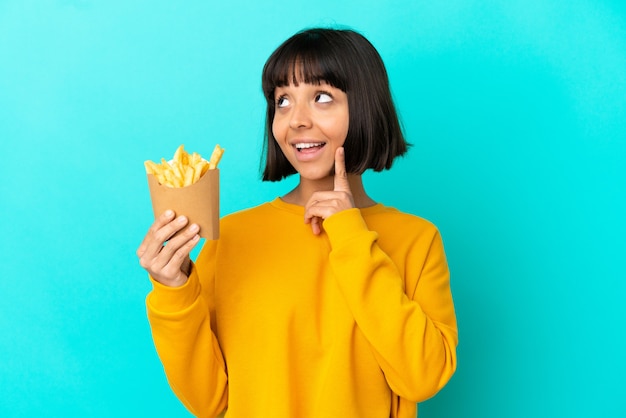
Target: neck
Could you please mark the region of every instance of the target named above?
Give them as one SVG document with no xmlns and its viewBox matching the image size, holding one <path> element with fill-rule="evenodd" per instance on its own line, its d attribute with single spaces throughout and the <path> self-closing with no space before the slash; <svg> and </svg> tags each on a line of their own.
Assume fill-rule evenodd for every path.
<svg viewBox="0 0 626 418">
<path fill-rule="evenodd" d="M 311 197 L 313 193 L 321 191 L 332 191 L 334 187 L 334 181 L 332 177 L 319 180 L 307 180 L 300 178 L 299 184 L 291 191 L 282 197 L 285 202 L 301 206 L 305 206 Z M 348 179 L 353 199 L 357 208 L 363 208 L 375 205 L 377 203 L 368 196 L 364 188 L 361 175 L 349 174 Z"/>
</svg>

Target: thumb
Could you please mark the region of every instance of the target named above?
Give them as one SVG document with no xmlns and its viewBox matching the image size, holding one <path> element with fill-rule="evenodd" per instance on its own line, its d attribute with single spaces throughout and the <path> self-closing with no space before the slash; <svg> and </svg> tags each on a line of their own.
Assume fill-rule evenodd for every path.
<svg viewBox="0 0 626 418">
<path fill-rule="evenodd" d="M 343 147 L 339 147 L 336 151 L 335 156 L 335 163 L 334 186 L 334 191 L 339 191 L 350 192 L 350 185 L 349 185 L 347 173 L 345 165 L 345 151 Z"/>
</svg>

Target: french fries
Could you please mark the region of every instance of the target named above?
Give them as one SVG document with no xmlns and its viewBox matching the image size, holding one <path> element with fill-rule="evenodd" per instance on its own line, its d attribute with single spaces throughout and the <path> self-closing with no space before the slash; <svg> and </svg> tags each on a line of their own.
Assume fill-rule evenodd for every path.
<svg viewBox="0 0 626 418">
<path fill-rule="evenodd" d="M 154 162 L 149 160 L 144 163 L 147 173 L 155 176 L 160 184 L 170 187 L 179 188 L 189 186 L 197 181 L 209 170 L 216 169 L 225 150 L 218 144 L 215 147 L 209 160 L 205 160 L 196 152 L 190 154 L 184 149 L 184 145 L 180 145 L 175 152 L 173 159 L 169 162 L 162 158 L 160 164 Z"/>
</svg>

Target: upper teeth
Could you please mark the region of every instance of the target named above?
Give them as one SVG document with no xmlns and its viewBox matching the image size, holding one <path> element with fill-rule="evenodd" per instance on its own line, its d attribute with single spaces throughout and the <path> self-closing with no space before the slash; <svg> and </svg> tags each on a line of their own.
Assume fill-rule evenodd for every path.
<svg viewBox="0 0 626 418">
<path fill-rule="evenodd" d="M 297 149 L 301 149 L 310 148 L 323 145 L 323 143 L 297 143 L 299 144 L 295 144 L 295 146 Z"/>
</svg>

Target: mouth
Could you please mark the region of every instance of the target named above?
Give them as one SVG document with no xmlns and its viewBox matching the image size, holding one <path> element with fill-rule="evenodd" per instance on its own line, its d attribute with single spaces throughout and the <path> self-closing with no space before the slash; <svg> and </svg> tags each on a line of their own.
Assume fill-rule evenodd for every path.
<svg viewBox="0 0 626 418">
<path fill-rule="evenodd" d="M 314 152 L 324 147 L 327 144 L 324 142 L 308 142 L 304 143 L 300 143 L 294 144 L 295 149 L 300 153 L 303 153 Z"/>
</svg>

